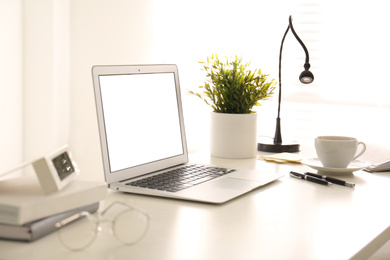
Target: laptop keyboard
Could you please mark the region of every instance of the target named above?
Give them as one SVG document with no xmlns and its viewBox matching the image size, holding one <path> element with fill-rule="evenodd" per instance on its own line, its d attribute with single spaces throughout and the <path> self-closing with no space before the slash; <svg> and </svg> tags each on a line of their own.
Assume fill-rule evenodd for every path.
<svg viewBox="0 0 390 260">
<path fill-rule="evenodd" d="M 199 184 L 204 182 L 209 181 L 222 176 L 229 173 L 236 171 L 237 170 L 210 166 L 198 165 L 187 165 L 180 168 L 175 169 L 159 174 L 139 180 L 128 183 L 126 185 L 166 191 L 172 192 L 176 192 Z"/>
</svg>

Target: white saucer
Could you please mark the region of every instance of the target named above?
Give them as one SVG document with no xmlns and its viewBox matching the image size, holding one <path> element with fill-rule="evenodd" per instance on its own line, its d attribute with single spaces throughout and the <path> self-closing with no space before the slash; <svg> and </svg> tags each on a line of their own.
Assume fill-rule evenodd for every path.
<svg viewBox="0 0 390 260">
<path fill-rule="evenodd" d="M 334 168 L 324 167 L 318 158 L 312 158 L 310 159 L 306 159 L 302 160 L 302 164 L 304 164 L 318 171 L 318 173 L 324 173 L 335 175 L 346 175 L 350 174 L 355 171 L 363 169 L 371 165 L 369 162 L 362 161 L 358 160 L 355 160 L 350 163 L 347 168 Z"/>
</svg>

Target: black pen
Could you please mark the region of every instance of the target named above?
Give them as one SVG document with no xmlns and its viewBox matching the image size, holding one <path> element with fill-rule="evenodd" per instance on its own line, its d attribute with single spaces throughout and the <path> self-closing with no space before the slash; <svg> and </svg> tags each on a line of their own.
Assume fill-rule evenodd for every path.
<svg viewBox="0 0 390 260">
<path fill-rule="evenodd" d="M 307 175 L 291 171 L 290 174 L 291 176 L 299 179 L 303 179 L 312 182 L 317 183 L 323 185 L 332 185 L 332 183 L 322 179 Z"/>
<path fill-rule="evenodd" d="M 308 172 L 304 173 L 309 176 L 315 177 L 332 183 L 344 186 L 351 187 L 355 187 L 355 185 L 354 183 L 350 183 L 346 181 L 342 180 L 327 176 L 323 175 L 316 174 Z"/>
</svg>

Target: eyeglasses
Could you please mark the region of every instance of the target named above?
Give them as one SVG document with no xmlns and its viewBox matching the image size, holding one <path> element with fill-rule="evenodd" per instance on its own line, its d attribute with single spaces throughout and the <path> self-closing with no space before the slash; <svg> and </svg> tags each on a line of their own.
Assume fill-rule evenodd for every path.
<svg viewBox="0 0 390 260">
<path fill-rule="evenodd" d="M 102 230 L 101 223 L 106 222 L 111 223 L 111 231 L 119 241 L 126 245 L 131 245 L 137 243 L 145 236 L 149 223 L 149 216 L 141 211 L 137 210 L 126 204 L 121 202 L 114 202 L 101 212 L 97 214 L 97 217 L 85 211 L 76 214 L 60 222 L 56 223 L 57 233 L 62 244 L 67 248 L 74 251 L 79 251 L 84 249 L 91 245 L 96 238 L 98 233 Z M 73 225 L 67 225 L 71 223 Z"/>
</svg>

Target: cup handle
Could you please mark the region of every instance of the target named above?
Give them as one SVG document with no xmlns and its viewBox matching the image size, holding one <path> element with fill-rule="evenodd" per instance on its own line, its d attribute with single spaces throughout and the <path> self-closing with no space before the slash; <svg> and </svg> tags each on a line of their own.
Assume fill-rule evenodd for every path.
<svg viewBox="0 0 390 260">
<path fill-rule="evenodd" d="M 361 143 L 362 147 L 363 145 L 362 150 L 352 159 L 354 160 L 361 156 L 365 151 L 366 149 L 366 144 L 362 142 L 358 142 L 358 147 Z"/>
</svg>

